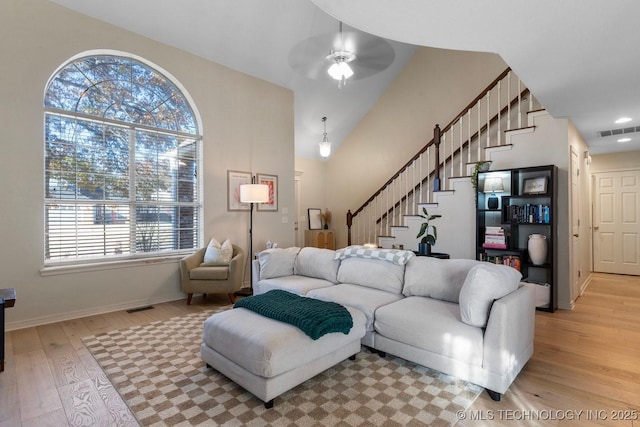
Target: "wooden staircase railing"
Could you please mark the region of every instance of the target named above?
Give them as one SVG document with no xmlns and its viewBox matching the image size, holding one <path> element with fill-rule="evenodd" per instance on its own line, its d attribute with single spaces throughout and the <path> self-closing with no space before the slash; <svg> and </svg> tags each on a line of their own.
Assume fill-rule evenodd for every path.
<svg viewBox="0 0 640 427">
<path fill-rule="evenodd" d="M 361 206 L 353 212 L 347 211 L 347 244 L 377 243 L 378 238 L 390 236 L 390 227 L 401 226 L 405 215 L 416 215 L 417 204 L 431 202 L 434 193 L 449 190 L 448 178 L 466 176 L 470 174 L 467 168 L 471 165 L 484 160 L 484 148 L 505 145 L 501 134 L 505 131 L 522 128 L 522 121 L 528 111 L 534 111 L 534 99 L 511 70 L 507 68 L 472 101 L 442 130 L 437 124 L 434 129 L 434 137 L 388 180 Z"/>
</svg>

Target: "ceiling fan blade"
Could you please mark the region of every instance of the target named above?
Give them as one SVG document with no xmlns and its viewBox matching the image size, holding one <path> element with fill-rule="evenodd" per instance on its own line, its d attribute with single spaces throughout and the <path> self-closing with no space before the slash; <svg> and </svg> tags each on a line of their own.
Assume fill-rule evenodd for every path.
<svg viewBox="0 0 640 427">
<path fill-rule="evenodd" d="M 353 80 L 364 79 L 385 69 L 392 64 L 395 57 L 395 51 L 389 42 L 379 37 L 354 30 L 344 31 L 341 38 L 339 33 L 327 33 L 311 37 L 302 41 L 292 48 L 288 57 L 289 64 L 296 72 L 310 79 L 331 79 L 326 71 L 332 62 L 326 57 L 333 51 L 343 50 L 355 53 L 356 59 L 349 63 L 354 72 Z"/>
</svg>

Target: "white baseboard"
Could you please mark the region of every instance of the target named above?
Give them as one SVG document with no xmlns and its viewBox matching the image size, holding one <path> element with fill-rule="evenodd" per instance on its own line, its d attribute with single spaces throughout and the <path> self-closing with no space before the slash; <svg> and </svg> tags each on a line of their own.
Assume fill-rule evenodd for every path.
<svg viewBox="0 0 640 427">
<path fill-rule="evenodd" d="M 177 293 L 151 298 L 136 300 L 94 308 L 86 309 L 46 316 L 38 317 L 20 321 L 8 322 L 5 325 L 5 330 L 9 331 L 21 329 L 70 320 L 90 316 L 131 309 L 166 302 L 178 300 L 187 298 L 184 293 L 178 292 Z"/>
</svg>

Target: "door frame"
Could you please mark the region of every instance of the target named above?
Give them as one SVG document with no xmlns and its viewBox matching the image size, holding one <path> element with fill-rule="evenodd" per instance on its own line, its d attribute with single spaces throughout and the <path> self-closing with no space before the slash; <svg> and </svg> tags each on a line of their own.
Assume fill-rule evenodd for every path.
<svg viewBox="0 0 640 427">
<path fill-rule="evenodd" d="M 570 287 L 569 292 L 571 305 L 573 305 L 577 299 L 583 292 L 580 285 L 581 274 L 580 249 L 580 228 L 581 224 L 580 211 L 580 193 L 581 189 L 580 168 L 581 170 L 580 155 L 572 144 L 570 147 L 569 175 L 570 219 Z"/>
<path fill-rule="evenodd" d="M 597 198 L 597 176 L 600 174 L 614 173 L 635 172 L 640 173 L 640 168 L 636 167 L 630 168 L 608 169 L 595 171 L 590 173 L 591 197 L 592 202 L 591 207 L 591 233 L 592 237 L 591 254 L 591 270 L 596 273 L 596 254 L 597 234 L 599 231 L 599 225 L 595 225 L 596 216 L 597 214 L 596 209 L 598 201 Z M 628 274 L 626 273 L 611 273 L 614 274 Z"/>
</svg>

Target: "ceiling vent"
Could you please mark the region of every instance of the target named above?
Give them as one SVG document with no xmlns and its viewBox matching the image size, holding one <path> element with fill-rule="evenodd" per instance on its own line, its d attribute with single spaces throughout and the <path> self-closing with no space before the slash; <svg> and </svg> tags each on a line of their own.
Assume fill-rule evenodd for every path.
<svg viewBox="0 0 640 427">
<path fill-rule="evenodd" d="M 628 134 L 633 133 L 640 132 L 640 126 L 634 126 L 632 127 L 622 128 L 609 130 L 601 131 L 598 132 L 601 138 L 602 137 L 606 137 L 616 135 Z"/>
</svg>

